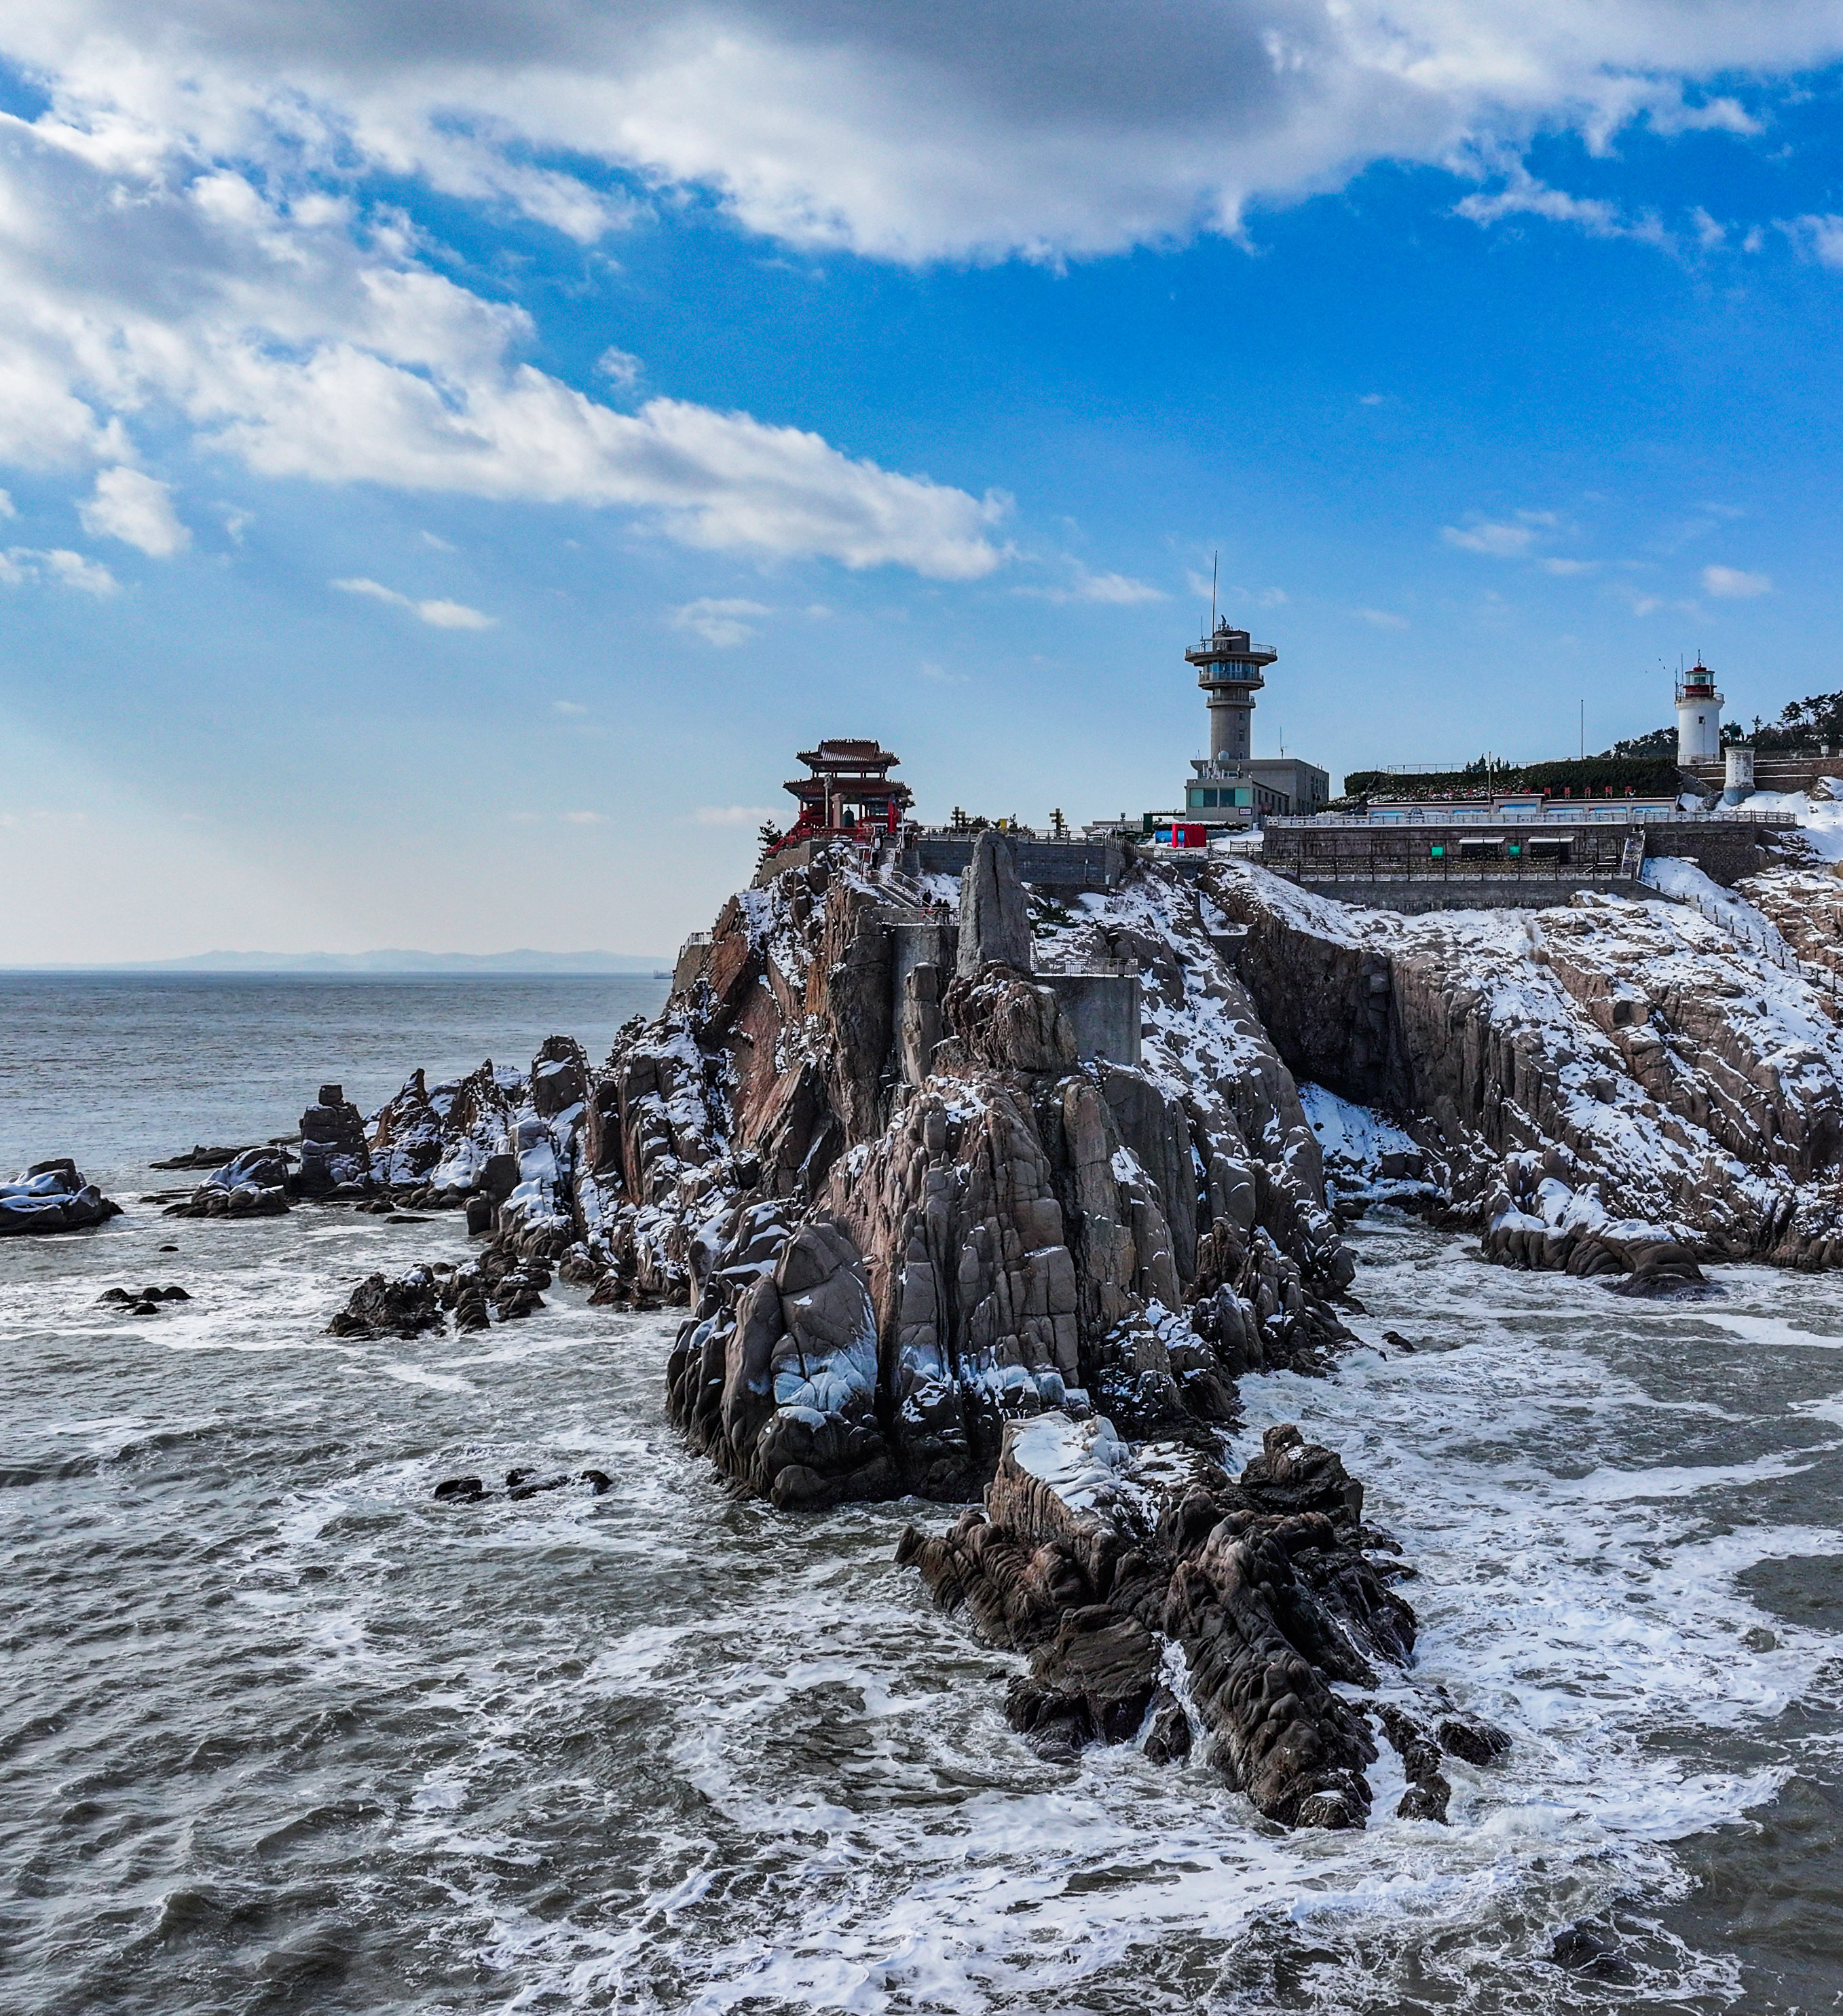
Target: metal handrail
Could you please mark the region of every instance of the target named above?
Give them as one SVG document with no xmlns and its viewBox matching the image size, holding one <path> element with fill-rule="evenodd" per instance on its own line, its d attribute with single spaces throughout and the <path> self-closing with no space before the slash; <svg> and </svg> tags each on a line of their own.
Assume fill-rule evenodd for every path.
<svg viewBox="0 0 1843 2016">
<path fill-rule="evenodd" d="M 1603 805 L 1582 801 L 1578 805 L 1549 806 L 1535 813 L 1519 810 L 1489 811 L 1466 801 L 1384 815 L 1269 815 L 1263 823 L 1269 827 L 1310 828 L 1322 830 L 1384 830 L 1404 826 L 1465 824 L 1564 825 L 1647 825 L 1724 822 L 1775 827 L 1792 827 L 1798 823 L 1791 813 L 1751 812 L 1738 808 L 1719 808 L 1704 812 L 1632 810 L 1610 801 Z"/>
</svg>

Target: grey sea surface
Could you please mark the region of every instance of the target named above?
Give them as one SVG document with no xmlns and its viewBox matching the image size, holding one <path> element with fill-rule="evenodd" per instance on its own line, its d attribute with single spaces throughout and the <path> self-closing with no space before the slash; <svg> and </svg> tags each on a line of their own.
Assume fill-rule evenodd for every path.
<svg viewBox="0 0 1843 2016">
<path fill-rule="evenodd" d="M 902 1525 L 953 1515 L 914 1502 L 791 1518 L 729 1492 L 665 1420 L 662 1372 L 677 1319 L 600 1311 L 560 1283 L 535 1316 L 483 1334 L 367 1344 L 325 1334 L 356 1278 L 465 1249 L 458 1217 L 398 1226 L 331 1208 L 241 1224 L 167 1219 L 136 1203 L 148 1157 L 204 1139 L 285 1132 L 322 1076 L 373 1105 L 418 1063 L 442 1075 L 570 1029 L 595 1053 L 644 999 L 625 981 L 265 981 L 0 982 L 0 1147 L 12 1162 L 71 1150 L 130 1208 L 99 1233 L 0 1244 L 0 1518 L 6 1571 L 0 1651 L 0 2008 L 24 2012 L 1068 2012 L 1834 2010 L 1843 1979 L 1843 1310 L 1824 1279 L 1726 1269 L 1718 1300 L 1647 1308 L 1585 1284 L 1485 1267 L 1471 1242 L 1381 1217 L 1356 1226 L 1366 1336 L 1397 1328 L 1420 1348 L 1352 1352 L 1332 1380 L 1248 1379 L 1236 1461 L 1279 1419 L 1338 1448 L 1406 1550 L 1422 1633 L 1416 1679 L 1503 1725 L 1516 1748 L 1496 1771 L 1452 1764 L 1452 1826 L 1398 1820 L 1387 1748 L 1366 1831 L 1290 1834 L 1263 1823 L 1200 1762 L 1158 1770 L 1130 1746 L 1047 1764 L 1002 1719 L 1009 1657 L 981 1648 L 892 1563 Z M 613 1489 L 437 1504 L 437 1481 L 527 1467 L 606 1471 Z M 1619 1943 L 1604 1978 L 1553 1965 L 1553 1935 L 1581 1920 Z M 179 1283 L 194 1298 L 142 1319 L 96 1301 L 107 1287 Z"/>
</svg>

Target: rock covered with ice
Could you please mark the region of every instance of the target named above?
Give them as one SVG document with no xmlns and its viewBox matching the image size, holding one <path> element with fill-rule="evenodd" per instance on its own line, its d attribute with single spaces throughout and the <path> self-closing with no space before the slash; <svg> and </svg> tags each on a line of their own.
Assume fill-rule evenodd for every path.
<svg viewBox="0 0 1843 2016">
<path fill-rule="evenodd" d="M 993 1474 L 1006 1424 L 1056 1409 L 1100 1408 L 1128 1431 L 1233 1417 L 1235 1373 L 1251 1366 L 1315 1365 L 1342 1333 L 1332 1304 L 1353 1265 L 1323 1202 L 1316 1146 L 1293 1085 L 1185 891 L 1130 896 L 1105 956 L 1143 959 L 1150 999 L 1175 1032 L 1143 1072 L 1078 1062 L 1053 992 L 1028 971 L 1061 949 L 1054 926 L 1009 959 L 911 969 L 898 988 L 896 932 L 935 929 L 928 913 L 909 927 L 840 849 L 727 906 L 698 979 L 651 1028 L 632 1031 L 593 1084 L 575 1193 L 588 1246 L 639 1283 L 685 1282 L 696 1305 L 669 1370 L 673 1414 L 725 1470 L 792 1503 L 891 1489 L 963 1497 Z M 761 1278 L 805 1224 L 846 1244 L 871 1315 L 862 1358 L 870 1391 L 806 1381 L 800 1398 L 758 1372 L 772 1339 L 795 1327 Z M 898 999 L 928 1006 L 941 1034 L 923 1047 L 895 1010 Z M 788 1409 L 790 1426 L 770 1428 L 769 1407 Z M 992 903 L 1012 916 L 1002 873 Z"/>
<path fill-rule="evenodd" d="M 10 1183 L 0 1183 L 0 1235 L 42 1234 L 88 1229 L 121 1215 L 122 1208 L 86 1180 L 70 1158 L 55 1158 L 34 1164 Z"/>
<path fill-rule="evenodd" d="M 373 1187 L 370 1150 L 362 1116 L 356 1105 L 345 1099 L 342 1085 L 330 1082 L 320 1086 L 317 1100 L 304 1111 L 301 1121 L 301 1165 L 298 1183 L 301 1194 L 311 1197 L 363 1193 Z"/>
</svg>

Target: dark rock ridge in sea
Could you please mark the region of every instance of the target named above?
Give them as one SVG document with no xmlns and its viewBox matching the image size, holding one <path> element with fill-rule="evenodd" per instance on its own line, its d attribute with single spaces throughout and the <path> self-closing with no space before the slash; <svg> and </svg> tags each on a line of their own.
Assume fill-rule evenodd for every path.
<svg viewBox="0 0 1843 2016">
<path fill-rule="evenodd" d="M 1393 1590 L 1395 1542 L 1362 1523 L 1362 1491 L 1334 1452 L 1306 1443 L 1295 1426 L 1273 1427 L 1237 1481 L 1197 1446 L 1154 1438 L 1129 1448 L 1103 1418 L 1077 1421 L 1060 1410 L 1007 1423 L 999 1462 L 983 1503 L 941 1535 L 908 1528 L 898 1549 L 944 1608 L 964 1611 L 988 1643 L 1029 1655 L 1029 1670 L 1010 1684 L 1008 1719 L 1050 1754 L 1140 1737 L 1156 1762 L 1188 1753 L 1194 1722 L 1207 1742 L 1207 1760 L 1267 1817 L 1288 1825 L 1362 1827 L 1373 1805 L 1366 1769 L 1377 1760 L 1376 1726 L 1402 1756 L 1409 1784 L 1397 1807 L 1402 1816 L 1446 1820 L 1446 1755 L 1488 1766 L 1506 1748 L 1502 1734 L 1431 1696 L 1415 1715 L 1399 1703 L 1351 1698 L 1348 1690 L 1404 1689 L 1416 1628 L 1412 1608 Z"/>
<path fill-rule="evenodd" d="M 89 1229 L 121 1214 L 122 1206 L 103 1195 L 97 1186 L 87 1182 L 70 1158 L 55 1158 L 33 1165 L 10 1183 L 0 1183 L 0 1236 L 43 1234 Z"/>
</svg>

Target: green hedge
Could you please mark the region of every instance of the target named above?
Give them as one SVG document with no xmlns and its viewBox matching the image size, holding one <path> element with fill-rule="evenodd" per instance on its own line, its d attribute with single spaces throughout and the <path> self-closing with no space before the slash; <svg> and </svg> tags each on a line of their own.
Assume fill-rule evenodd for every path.
<svg viewBox="0 0 1843 2016">
<path fill-rule="evenodd" d="M 1602 757 L 1588 759 L 1542 763 L 1492 772 L 1488 779 L 1478 772 L 1405 776 L 1374 770 L 1348 773 L 1343 780 L 1345 795 L 1429 799 L 1452 796 L 1482 799 L 1508 792 L 1546 790 L 1553 797 L 1604 796 L 1610 788 L 1615 795 L 1676 795 L 1681 787 L 1675 761 Z"/>
</svg>

